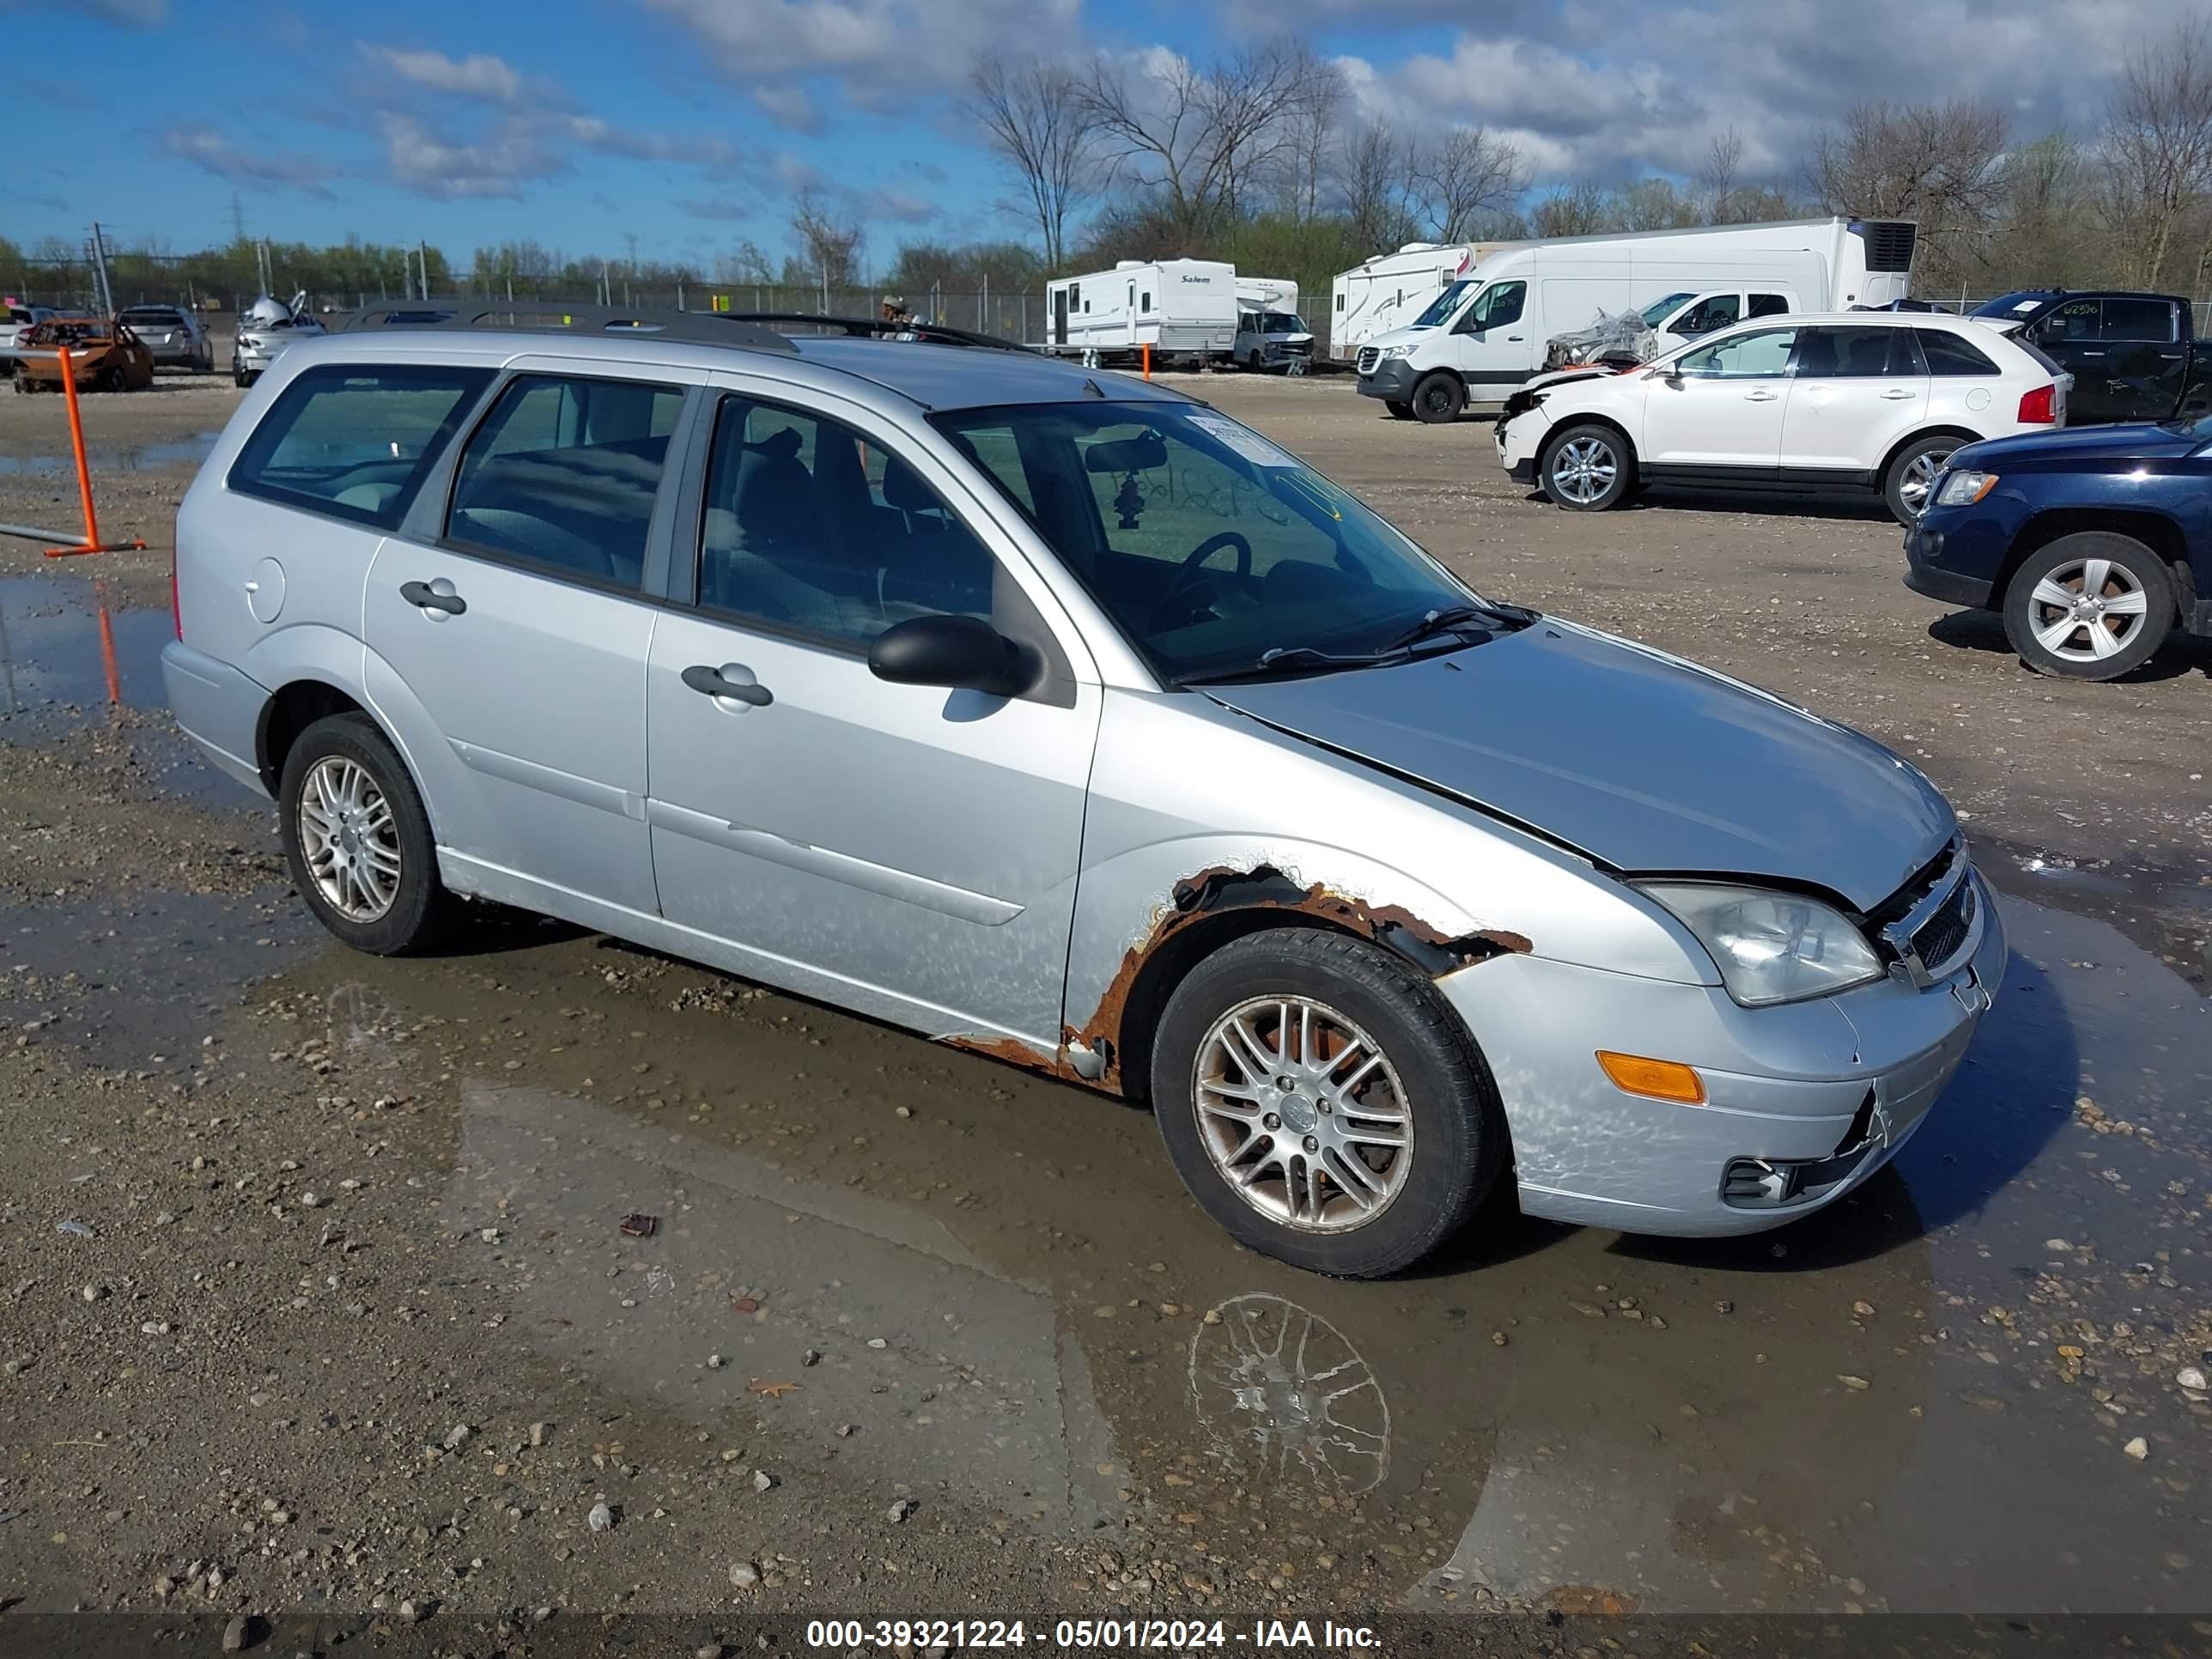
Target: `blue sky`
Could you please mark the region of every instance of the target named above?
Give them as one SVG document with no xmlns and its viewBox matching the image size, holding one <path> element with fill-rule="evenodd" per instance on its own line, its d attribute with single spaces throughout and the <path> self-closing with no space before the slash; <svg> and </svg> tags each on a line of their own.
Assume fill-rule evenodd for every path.
<svg viewBox="0 0 2212 1659">
<path fill-rule="evenodd" d="M 1361 103 L 1406 122 L 1480 122 L 1515 137 L 1545 180 L 1692 171 L 1713 131 L 1741 130 L 1750 173 L 1789 171 L 1818 125 L 1855 100 L 1975 94 L 1998 100 L 2027 133 L 2061 122 L 2087 131 L 2125 52 L 2161 36 L 2195 0 L 397 0 L 360 9 L 186 0 L 79 0 L 64 9 L 0 0 L 0 30 L 20 60 L 27 23 L 46 62 L 110 64 L 100 83 L 131 92 L 70 107 L 15 98 L 0 115 L 9 165 L 0 185 L 0 235 L 79 239 L 96 217 L 124 244 L 190 248 L 228 240 L 234 190 L 252 234 L 292 240 L 429 240 L 464 264 L 474 246 L 526 236 L 562 251 L 682 258 L 704 268 L 741 237 L 782 255 L 793 191 L 811 183 L 835 192 L 870 224 L 869 263 L 888 259 L 900 240 L 1022 235 L 1005 176 L 963 131 L 948 100 L 981 52 L 1196 55 L 1291 26 L 1344 64 Z"/>
</svg>

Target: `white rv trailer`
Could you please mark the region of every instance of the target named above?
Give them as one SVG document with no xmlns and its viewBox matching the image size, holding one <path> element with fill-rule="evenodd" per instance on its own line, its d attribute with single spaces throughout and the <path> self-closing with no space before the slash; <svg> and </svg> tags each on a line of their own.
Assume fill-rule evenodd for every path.
<svg viewBox="0 0 2212 1659">
<path fill-rule="evenodd" d="M 1078 356 L 1088 365 L 1133 358 L 1143 346 L 1151 345 L 1156 359 L 1204 361 L 1229 355 L 1237 330 L 1237 273 L 1231 264 L 1177 258 L 1153 263 L 1122 260 L 1113 270 L 1055 280 L 1047 285 L 1047 349 L 1056 355 Z"/>
<path fill-rule="evenodd" d="M 1380 254 L 1333 278 L 1329 325 L 1330 357 L 1349 362 L 1363 345 L 1377 334 L 1401 326 L 1419 314 L 1439 292 L 1490 254 L 1514 244 L 1504 242 L 1440 244 L 1418 241 L 1406 243 L 1394 252 Z"/>
<path fill-rule="evenodd" d="M 1742 319 L 1769 314 L 1878 306 L 1907 296 L 1917 228 L 1912 222 L 1834 218 L 1549 240 L 1509 246 L 1474 264 L 1403 325 L 1371 337 L 1358 351 L 1358 392 L 1382 401 L 1394 416 L 1449 422 L 1467 408 L 1495 408 L 1541 367 L 1549 337 L 1589 325 L 1600 314 L 1638 310 L 1666 347 Z"/>
</svg>

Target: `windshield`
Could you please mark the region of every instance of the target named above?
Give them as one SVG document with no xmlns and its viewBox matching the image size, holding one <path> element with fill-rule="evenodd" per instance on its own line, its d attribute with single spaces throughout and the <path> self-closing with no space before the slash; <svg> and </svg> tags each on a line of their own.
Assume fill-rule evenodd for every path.
<svg viewBox="0 0 2212 1659">
<path fill-rule="evenodd" d="M 1974 307 L 1968 314 L 1986 317 L 2007 317 L 2023 314 L 2040 308 L 2059 296 L 2052 290 L 2031 290 L 2011 293 L 1986 301 Z"/>
<path fill-rule="evenodd" d="M 1688 290 L 1671 294 L 1644 307 L 1639 314 L 1646 324 L 1655 327 L 1680 305 L 1693 296 Z"/>
<path fill-rule="evenodd" d="M 1476 284 L 1473 280 L 1462 278 L 1449 284 L 1409 326 L 1419 328 L 1440 326 L 1454 313 L 1461 301 Z"/>
<path fill-rule="evenodd" d="M 1307 331 L 1305 324 L 1296 314 L 1276 312 L 1267 312 L 1252 315 L 1248 321 L 1248 326 L 1263 333 L 1289 333 Z"/>
<path fill-rule="evenodd" d="M 1253 672 L 1267 652 L 1358 657 L 1387 650 L 1427 614 L 1483 602 L 1355 498 L 1255 432 L 1203 405 L 1149 402 L 1038 404 L 946 412 L 932 417 L 1025 516 L 1163 678 L 1173 682 Z M 1308 672 L 1330 665 L 1308 661 L 1295 665 Z"/>
</svg>

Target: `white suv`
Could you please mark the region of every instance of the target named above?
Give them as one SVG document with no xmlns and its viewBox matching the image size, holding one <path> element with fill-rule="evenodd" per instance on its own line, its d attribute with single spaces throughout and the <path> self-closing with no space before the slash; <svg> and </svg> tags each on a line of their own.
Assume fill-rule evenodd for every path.
<svg viewBox="0 0 2212 1659">
<path fill-rule="evenodd" d="M 1516 479 L 1538 485 L 1560 507 L 1589 511 L 1614 506 L 1643 483 L 1807 490 L 1880 490 L 1900 522 L 1914 522 L 1950 453 L 1967 443 L 2063 423 L 2070 378 L 2033 347 L 1965 319 L 1915 313 L 1885 315 L 1861 312 L 1753 321 L 1708 337 L 1626 374 L 1590 368 L 1537 378 L 1509 399 L 1494 429 L 1501 463 Z"/>
</svg>

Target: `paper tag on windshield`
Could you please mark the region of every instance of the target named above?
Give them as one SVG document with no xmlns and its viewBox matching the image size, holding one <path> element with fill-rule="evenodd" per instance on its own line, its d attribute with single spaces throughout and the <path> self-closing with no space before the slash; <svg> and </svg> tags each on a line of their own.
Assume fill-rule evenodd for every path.
<svg viewBox="0 0 2212 1659">
<path fill-rule="evenodd" d="M 1293 457 L 1255 432 L 1217 414 L 1194 412 L 1185 416 L 1188 423 L 1222 442 L 1234 453 L 1255 465 L 1267 467 L 1296 468 L 1301 464 Z"/>
</svg>

